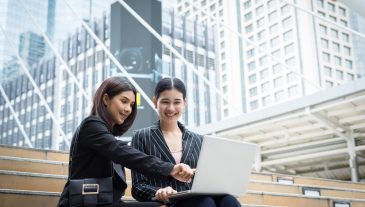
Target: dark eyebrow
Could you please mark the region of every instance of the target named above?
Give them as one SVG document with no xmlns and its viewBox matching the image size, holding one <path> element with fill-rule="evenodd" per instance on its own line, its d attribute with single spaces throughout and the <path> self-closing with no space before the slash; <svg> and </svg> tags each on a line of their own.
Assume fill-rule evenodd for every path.
<svg viewBox="0 0 365 207">
<path fill-rule="evenodd" d="M 129 101 L 131 100 L 127 97 L 126 96 L 122 96 L 122 98 L 124 98 L 128 100 Z"/>
</svg>

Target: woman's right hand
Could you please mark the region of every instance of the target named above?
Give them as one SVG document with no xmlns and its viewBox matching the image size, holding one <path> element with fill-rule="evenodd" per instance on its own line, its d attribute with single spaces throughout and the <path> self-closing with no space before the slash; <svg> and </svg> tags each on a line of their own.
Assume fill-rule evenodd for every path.
<svg viewBox="0 0 365 207">
<path fill-rule="evenodd" d="M 168 187 L 162 188 L 156 191 L 155 196 L 158 200 L 164 203 L 168 203 L 169 201 L 168 197 L 169 195 L 177 193 L 178 192 L 171 187 L 169 185 Z"/>
<path fill-rule="evenodd" d="M 181 164 L 176 164 L 170 174 L 173 177 L 177 180 L 181 181 L 182 182 L 189 182 L 193 176 L 194 175 L 194 171 L 190 168 L 190 166 L 183 163 L 179 163 Z"/>
</svg>

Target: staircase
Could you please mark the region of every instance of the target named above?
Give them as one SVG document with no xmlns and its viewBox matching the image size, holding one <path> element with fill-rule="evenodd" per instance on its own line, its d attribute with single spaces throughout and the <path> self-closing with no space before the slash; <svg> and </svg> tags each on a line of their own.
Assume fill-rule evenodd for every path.
<svg viewBox="0 0 365 207">
<path fill-rule="evenodd" d="M 22 206 L 33 207 L 47 207 L 56 206 L 57 203 L 67 177 L 68 165 L 68 154 L 63 152 L 45 150 L 29 149 L 5 146 L 0 145 L 0 207 L 17 207 Z M 245 206 L 256 207 L 280 207 L 284 206 L 297 207 L 310 207 L 314 206 L 325 207 L 361 207 L 365 206 L 365 184 L 333 180 L 276 174 L 260 173 L 252 173 L 247 194 L 239 198 L 240 202 Z M 132 200 L 130 189 L 131 180 L 130 175 L 130 171 L 127 170 L 127 178 L 129 185 L 124 199 Z"/>
</svg>

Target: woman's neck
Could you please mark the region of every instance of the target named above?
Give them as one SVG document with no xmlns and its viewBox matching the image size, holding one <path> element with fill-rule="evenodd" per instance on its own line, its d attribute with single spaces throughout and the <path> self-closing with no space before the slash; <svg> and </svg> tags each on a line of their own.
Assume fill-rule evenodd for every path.
<svg viewBox="0 0 365 207">
<path fill-rule="evenodd" d="M 171 132 L 171 133 L 175 132 L 180 131 L 180 129 L 177 122 L 171 123 L 163 122 L 161 119 L 160 121 L 160 127 L 163 132 Z"/>
</svg>

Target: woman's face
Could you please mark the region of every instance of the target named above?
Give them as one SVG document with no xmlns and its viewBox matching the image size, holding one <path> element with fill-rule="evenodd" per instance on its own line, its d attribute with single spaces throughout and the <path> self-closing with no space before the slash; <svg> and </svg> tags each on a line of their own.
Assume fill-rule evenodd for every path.
<svg viewBox="0 0 365 207">
<path fill-rule="evenodd" d="M 161 121 L 166 122 L 177 122 L 178 120 L 181 116 L 184 110 L 185 106 L 185 101 L 182 93 L 175 89 L 169 89 L 171 90 L 166 90 L 160 93 L 158 100 L 154 99 L 154 102 L 157 109 Z"/>
<path fill-rule="evenodd" d="M 110 99 L 108 95 L 104 94 L 103 98 L 103 102 L 109 115 L 109 116 L 112 120 L 113 125 L 116 124 L 121 125 L 128 117 L 131 113 L 132 111 L 132 107 L 135 103 L 135 96 L 133 92 L 134 91 L 124 91 Z"/>
</svg>

